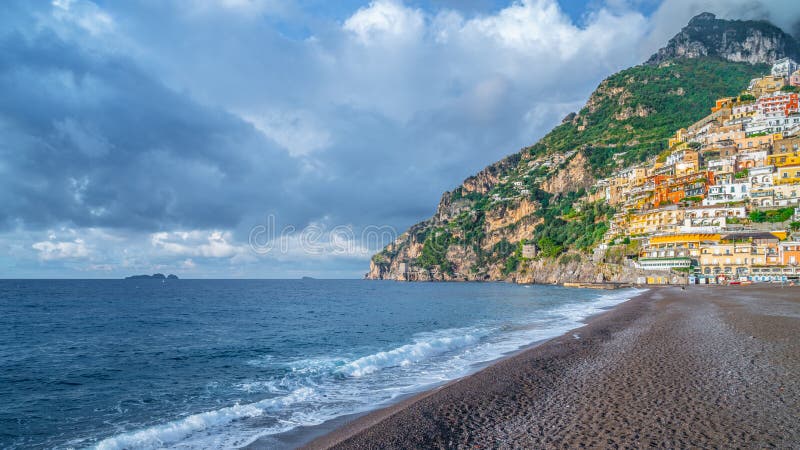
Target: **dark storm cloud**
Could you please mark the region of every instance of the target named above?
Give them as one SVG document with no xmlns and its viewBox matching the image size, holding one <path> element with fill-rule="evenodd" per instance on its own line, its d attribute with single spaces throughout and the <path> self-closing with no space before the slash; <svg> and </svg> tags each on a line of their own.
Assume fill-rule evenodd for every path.
<svg viewBox="0 0 800 450">
<path fill-rule="evenodd" d="M 150 230 L 185 226 L 194 227 L 235 226 L 255 204 L 265 209 L 283 209 L 291 216 L 291 205 L 284 203 L 286 182 L 298 176 L 299 165 L 249 124 L 222 110 L 197 104 L 187 96 L 168 89 L 125 57 L 85 51 L 46 29 L 29 37 L 13 31 L 0 37 L 0 125 L 3 137 L 0 146 L 5 187 L 0 191 L 2 223 L 7 226 L 46 227 L 66 220 L 80 227 L 103 226 Z"/>
</svg>

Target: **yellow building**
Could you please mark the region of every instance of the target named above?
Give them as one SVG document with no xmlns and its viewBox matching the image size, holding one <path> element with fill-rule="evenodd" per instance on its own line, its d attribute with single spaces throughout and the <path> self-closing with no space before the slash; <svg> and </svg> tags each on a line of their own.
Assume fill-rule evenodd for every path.
<svg viewBox="0 0 800 450">
<path fill-rule="evenodd" d="M 631 215 L 628 228 L 630 235 L 638 235 L 659 233 L 674 232 L 683 223 L 684 217 L 684 211 L 679 209 L 674 205 L 671 206 L 645 211 Z"/>
<path fill-rule="evenodd" d="M 767 165 L 774 165 L 776 168 L 776 172 L 773 177 L 775 185 L 800 183 L 800 153 L 796 152 L 792 153 L 778 153 L 767 156 Z"/>
<path fill-rule="evenodd" d="M 673 137 L 669 139 L 668 144 L 670 148 L 681 143 L 686 143 L 686 137 L 687 129 L 681 127 L 676 133 Z"/>
<path fill-rule="evenodd" d="M 702 246 L 709 243 L 718 243 L 722 237 L 719 233 L 688 233 L 684 234 L 676 234 L 656 236 L 651 237 L 640 254 L 645 257 L 655 258 L 674 257 L 683 257 L 696 258 L 700 257 Z"/>
<path fill-rule="evenodd" d="M 779 91 L 786 83 L 784 77 L 768 75 L 763 77 L 751 80 L 749 91 L 757 98 L 764 94 Z"/>
<path fill-rule="evenodd" d="M 753 266 L 765 266 L 776 265 L 780 263 L 778 247 L 781 236 L 785 238 L 785 233 L 776 232 L 772 233 L 761 232 L 757 233 L 741 233 L 722 236 L 718 242 L 710 242 L 702 246 L 699 261 L 702 275 L 715 276 L 724 275 L 730 279 L 750 275 Z"/>
<path fill-rule="evenodd" d="M 792 166 L 800 164 L 800 152 L 794 152 L 790 153 L 778 153 L 767 156 L 767 165 L 772 165 L 778 167 L 788 166 Z"/>
<path fill-rule="evenodd" d="M 788 165 L 777 167 L 777 172 L 774 177 L 774 184 L 778 185 L 789 184 L 795 184 L 800 183 L 800 164 L 796 164 L 794 165 Z"/>
</svg>

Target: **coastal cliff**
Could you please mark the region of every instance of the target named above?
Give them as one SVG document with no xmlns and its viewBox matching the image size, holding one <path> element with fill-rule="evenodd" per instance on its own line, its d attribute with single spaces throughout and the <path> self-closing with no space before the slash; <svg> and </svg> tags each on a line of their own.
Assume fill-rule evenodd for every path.
<svg viewBox="0 0 800 450">
<path fill-rule="evenodd" d="M 501 280 L 525 283 L 602 282 L 634 283 L 643 276 L 674 276 L 669 273 L 643 272 L 630 262 L 638 250 L 629 244 L 599 245 L 607 238 L 610 220 L 617 211 L 605 202 L 605 194 L 595 183 L 615 171 L 638 164 L 664 152 L 671 134 L 705 116 L 716 98 L 738 94 L 751 79 L 768 70 L 769 62 L 797 53 L 797 42 L 779 29 L 764 22 L 720 20 L 705 12 L 696 18 L 645 64 L 621 71 L 602 81 L 581 110 L 570 114 L 541 140 L 487 167 L 451 191 L 444 193 L 433 217 L 411 227 L 372 258 L 366 278 L 412 281 L 460 281 Z"/>
</svg>

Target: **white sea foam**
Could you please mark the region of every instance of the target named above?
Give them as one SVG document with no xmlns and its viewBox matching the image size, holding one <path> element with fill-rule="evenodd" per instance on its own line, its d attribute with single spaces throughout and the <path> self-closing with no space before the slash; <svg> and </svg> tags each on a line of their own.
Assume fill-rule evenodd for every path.
<svg viewBox="0 0 800 450">
<path fill-rule="evenodd" d="M 604 294 L 597 298 L 589 302 L 583 302 L 567 304 L 554 309 L 550 313 L 555 316 L 560 316 L 569 321 L 575 324 L 579 324 L 589 317 L 602 312 L 606 309 L 612 307 L 636 296 L 646 291 L 646 289 L 625 289 Z"/>
<path fill-rule="evenodd" d="M 457 335 L 434 337 L 427 339 L 419 339 L 412 343 L 387 351 L 380 352 L 360 358 L 346 364 L 337 370 L 338 373 L 353 377 L 359 377 L 373 373 L 384 368 L 397 367 L 406 367 L 425 359 L 474 344 L 481 338 L 475 334 L 462 334 Z"/>
<path fill-rule="evenodd" d="M 309 399 L 315 394 L 311 388 L 300 388 L 286 396 L 264 400 L 250 404 L 232 406 L 196 414 L 171 422 L 108 438 L 98 443 L 95 448 L 99 450 L 132 449 L 149 449 L 162 448 L 179 442 L 194 433 L 212 427 L 225 425 L 234 421 L 250 417 L 257 417 L 271 410 Z"/>
</svg>

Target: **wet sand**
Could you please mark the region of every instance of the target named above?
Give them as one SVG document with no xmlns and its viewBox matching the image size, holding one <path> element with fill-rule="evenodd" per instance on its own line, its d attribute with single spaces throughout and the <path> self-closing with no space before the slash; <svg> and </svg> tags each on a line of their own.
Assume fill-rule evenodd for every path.
<svg viewBox="0 0 800 450">
<path fill-rule="evenodd" d="M 800 448 L 800 288 L 769 286 L 713 287 L 692 286 L 687 288 L 657 288 L 592 319 L 587 325 L 437 389 L 409 398 L 394 406 L 355 418 L 306 445 L 308 449 L 463 448 L 596 448 L 687 447 Z"/>
</svg>

